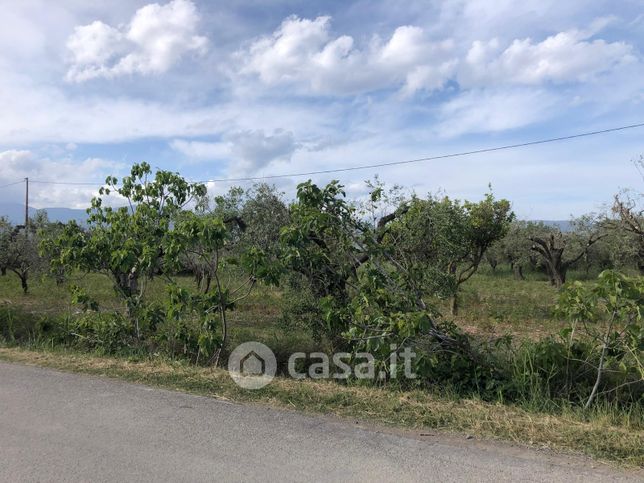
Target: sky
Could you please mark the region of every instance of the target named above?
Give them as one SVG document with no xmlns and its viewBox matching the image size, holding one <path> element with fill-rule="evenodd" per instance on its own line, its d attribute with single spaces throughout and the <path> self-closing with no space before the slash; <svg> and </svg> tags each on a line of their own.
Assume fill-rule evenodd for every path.
<svg viewBox="0 0 644 483">
<path fill-rule="evenodd" d="M 85 208 L 107 175 L 124 176 L 134 162 L 146 161 L 156 168 L 177 171 L 190 180 L 241 178 L 332 169 L 413 159 L 575 134 L 644 122 L 644 1 L 565 0 L 340 1 L 252 0 L 243 2 L 191 0 L 160 1 L 0 0 L 0 186 L 22 179 L 96 185 L 30 184 L 32 206 Z M 641 189 L 642 179 L 632 161 L 644 153 L 644 127 L 557 143 L 383 168 L 313 176 L 317 184 L 339 178 L 352 198 L 366 195 L 365 180 L 377 175 L 388 184 L 399 184 L 420 195 L 441 192 L 460 199 L 480 199 L 492 186 L 495 196 L 509 198 L 518 217 L 532 219 L 565 219 L 601 209 L 619 189 Z M 0 188 L 0 202 L 22 201 L 24 185 Z M 274 179 L 278 188 L 291 196 L 302 177 Z M 248 186 L 252 183 L 220 181 L 207 184 L 212 193 L 221 193 L 234 184 Z"/>
</svg>

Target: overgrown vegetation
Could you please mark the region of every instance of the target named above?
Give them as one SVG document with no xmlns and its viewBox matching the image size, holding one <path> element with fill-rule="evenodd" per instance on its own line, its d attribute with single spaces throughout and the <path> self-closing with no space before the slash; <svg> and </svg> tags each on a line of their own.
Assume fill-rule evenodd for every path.
<svg viewBox="0 0 644 483">
<path fill-rule="evenodd" d="M 490 191 L 479 203 L 435 196 L 406 196 L 398 186 L 388 190 L 379 180 L 367 183 L 371 194 L 364 200 L 350 201 L 337 181 L 321 187 L 309 182 L 299 185 L 296 199 L 289 203 L 272 187 L 261 184 L 248 191 L 237 188 L 210 200 L 203 185 L 189 183 L 175 173 L 153 171 L 143 162 L 121 181 L 110 177 L 90 206 L 88 226 L 52 224 L 41 213 L 25 227 L 14 227 L 2 219 L 0 226 L 0 301 L 0 339 L 4 344 L 92 351 L 107 355 L 168 358 L 196 365 L 219 366 L 236 343 L 251 340 L 263 341 L 275 351 L 281 369 L 292 352 L 370 352 L 384 377 L 369 383 L 382 386 L 383 390 L 450 394 L 455 398 L 468 398 L 513 405 L 523 411 L 559 413 L 573 410 L 588 417 L 616 413 L 635 431 L 642 431 L 644 329 L 642 325 L 642 217 L 635 195 L 620 194 L 609 213 L 575 219 L 571 233 L 544 224 L 515 221 L 509 201 L 496 199 Z M 413 348 L 415 380 L 397 377 L 388 363 L 393 353 Z M 342 384 L 366 384 L 352 379 Z"/>
</svg>

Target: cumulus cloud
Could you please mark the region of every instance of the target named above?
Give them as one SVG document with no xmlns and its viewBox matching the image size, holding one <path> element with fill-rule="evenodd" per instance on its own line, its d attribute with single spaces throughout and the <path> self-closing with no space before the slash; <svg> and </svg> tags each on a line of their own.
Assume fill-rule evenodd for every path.
<svg viewBox="0 0 644 483">
<path fill-rule="evenodd" d="M 420 91 L 441 90 L 450 79 L 456 81 L 465 88 L 503 84 L 536 85 L 548 82 L 576 82 L 585 81 L 623 65 L 638 61 L 632 45 L 622 41 L 611 42 L 591 38 L 610 22 L 611 18 L 597 18 L 587 30 L 568 30 L 550 36 L 541 41 L 535 41 L 530 38 L 516 39 L 505 46 L 497 39 L 475 40 L 470 46 L 459 44 L 452 38 L 432 39 L 426 30 L 418 26 L 406 25 L 397 27 L 386 41 L 374 35 L 366 45 L 359 46 L 351 35 L 332 36 L 331 17 L 325 16 L 309 19 L 292 16 L 285 19 L 272 35 L 256 39 L 247 49 L 237 52 L 237 57 L 242 60 L 241 73 L 255 75 L 266 85 L 291 84 L 310 94 L 346 95 L 383 89 L 396 89 L 408 96 Z"/>
<path fill-rule="evenodd" d="M 113 27 L 98 20 L 86 25 L 76 27 L 68 39 L 66 46 L 69 52 L 70 66 L 66 76 L 66 80 L 80 82 L 99 77 L 114 77 L 131 74 L 153 74 L 166 72 L 186 54 L 204 54 L 208 45 L 208 38 L 196 34 L 200 17 L 195 6 L 190 0 L 173 0 L 164 6 L 157 3 L 149 4 L 137 10 L 129 23 L 124 26 Z"/>
<path fill-rule="evenodd" d="M 636 57 L 632 46 L 624 42 L 607 42 L 601 39 L 589 40 L 592 31 L 571 30 L 548 37 L 540 42 L 534 42 L 531 38 L 515 39 L 507 48 L 502 49 L 498 40 L 482 41 L 475 41 L 467 53 L 459 78 L 460 82 L 466 86 L 475 84 L 510 83 L 534 85 L 546 82 L 559 82 L 586 81 L 594 76 L 613 70 L 618 66 L 636 61 Z"/>
<path fill-rule="evenodd" d="M 330 29 L 330 17 L 322 16 L 312 20 L 293 16 L 285 19 L 274 34 L 255 40 L 248 49 L 237 52 L 237 57 L 242 59 L 241 73 L 257 75 L 264 84 L 273 85 L 284 83 L 298 84 L 313 93 L 343 95 L 388 88 L 403 88 L 408 94 L 420 89 L 429 90 L 440 88 L 453 72 L 457 62 L 452 56 L 454 46 L 451 40 L 432 42 L 422 28 L 413 26 L 399 26 L 386 42 L 375 35 L 366 46 L 359 47 L 351 36 L 344 35 L 333 38 Z"/>
</svg>

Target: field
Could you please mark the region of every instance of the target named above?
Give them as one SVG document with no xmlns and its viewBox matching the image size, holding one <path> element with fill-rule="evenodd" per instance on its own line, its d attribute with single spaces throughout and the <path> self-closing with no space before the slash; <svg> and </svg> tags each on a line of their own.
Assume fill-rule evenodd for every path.
<svg viewBox="0 0 644 483">
<path fill-rule="evenodd" d="M 566 322 L 553 316 L 553 309 L 558 293 L 547 281 L 546 277 L 539 273 L 529 273 L 526 280 L 514 280 L 507 271 L 498 268 L 495 274 L 485 267 L 463 286 L 461 311 L 452 320 L 470 333 L 488 336 L 498 336 L 509 334 L 518 338 L 526 337 L 537 338 L 551 334 L 564 327 Z M 230 313 L 231 335 L 234 341 L 242 342 L 248 340 L 277 341 L 281 344 L 287 338 L 299 337 L 303 342 L 307 342 L 305 333 L 295 334 L 290 330 L 286 333 L 279 324 L 281 292 L 279 288 L 260 285 Z M 0 278 L 0 304 L 18 309 L 22 312 L 38 316 L 61 315 L 77 309 L 71 305 L 68 285 L 58 285 L 50 278 L 41 278 L 31 281 L 29 294 L 23 294 L 17 277 L 9 275 Z M 90 273 L 85 275 L 71 277 L 70 282 L 89 290 L 99 303 L 102 309 L 120 309 L 120 304 L 114 293 L 110 280 L 102 274 Z M 162 300 L 164 293 L 164 284 L 162 280 L 152 280 L 148 295 L 151 300 Z M 191 277 L 183 276 L 176 279 L 181 286 L 192 287 L 194 283 Z M 450 314 L 446 301 L 434 301 L 442 314 Z M 572 272 L 572 278 L 583 275 Z"/>
<path fill-rule="evenodd" d="M 466 432 L 482 437 L 500 438 L 520 443 L 589 454 L 601 459 L 631 466 L 644 464 L 640 449 L 644 437 L 641 404 L 624 409 L 608 404 L 597 405 L 592 411 L 584 411 L 578 406 L 561 402 L 544 404 L 540 398 L 527 398 L 520 402 L 486 401 L 473 396 L 464 397 L 439 386 L 430 391 L 310 381 L 300 382 L 279 378 L 277 382 L 259 391 L 240 391 L 221 370 L 200 368 L 181 358 L 155 353 L 82 353 L 72 347 L 46 346 L 36 342 L 16 345 L 7 340 L 0 348 L 0 359 L 37 364 L 69 370 L 99 374 L 241 401 L 252 401 L 408 427 Z M 552 315 L 558 293 L 540 273 L 530 273 L 524 281 L 515 281 L 507 271 L 497 269 L 495 273 L 484 267 L 464 287 L 460 312 L 453 320 L 459 326 L 480 339 L 494 339 L 509 334 L 516 345 L 526 340 L 535 341 L 559 332 L 568 323 Z M 231 348 L 242 342 L 253 340 L 267 343 L 283 363 L 290 353 L 297 351 L 309 352 L 326 349 L 324 342 L 315 340 L 305 331 L 292 327 L 286 328 L 280 323 L 282 293 L 280 289 L 260 285 L 229 314 Z M 71 304 L 68 285 L 57 285 L 51 278 L 33 279 L 29 294 L 23 294 L 17 276 L 0 277 L 0 326 L 18 327 L 27 319 L 36 324 L 79 311 Z M 104 310 L 120 308 L 108 278 L 94 273 L 81 276 L 73 276 L 69 282 L 89 289 Z M 148 298 L 163 301 L 164 285 L 162 280 L 153 280 L 148 288 Z M 449 312 L 446 301 L 434 301 L 444 315 Z M 187 287 L 194 283 L 191 277 L 179 277 L 179 283 Z M 585 278 L 583 274 L 572 273 L 572 277 Z"/>
<path fill-rule="evenodd" d="M 559 332 L 567 323 L 553 316 L 552 311 L 558 293 L 541 274 L 530 274 L 526 280 L 518 281 L 502 270 L 492 273 L 486 267 L 465 285 L 462 296 L 462 307 L 457 316 L 451 317 L 457 325 L 472 334 L 485 338 L 491 338 L 510 335 L 517 341 L 527 338 L 535 339 Z M 280 323 L 282 291 L 278 288 L 259 285 L 229 315 L 229 349 L 245 341 L 257 341 L 267 344 L 275 353 L 283 366 L 291 353 L 299 351 L 309 353 L 328 349 L 323 341 L 313 340 L 308 332 L 298 328 L 285 327 Z M 28 294 L 23 294 L 18 278 L 10 274 L 0 278 L 0 307 L 40 320 L 78 312 L 78 308 L 72 305 L 68 284 L 58 285 L 50 278 L 44 277 L 33 280 Z M 122 310 L 122 306 L 115 295 L 110 280 L 102 274 L 90 273 L 80 276 L 73 276 L 69 282 L 87 289 L 98 301 L 102 310 Z M 152 300 L 163 301 L 165 288 L 162 280 L 153 280 L 148 289 L 148 297 Z M 193 279 L 187 276 L 177 277 L 178 284 L 187 287 L 195 286 Z M 435 300 L 441 314 L 449 314 L 447 301 Z"/>
</svg>

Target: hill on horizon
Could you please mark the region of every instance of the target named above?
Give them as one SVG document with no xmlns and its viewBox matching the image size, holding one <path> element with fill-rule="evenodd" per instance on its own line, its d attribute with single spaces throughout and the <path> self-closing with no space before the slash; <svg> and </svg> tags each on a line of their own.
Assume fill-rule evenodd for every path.
<svg viewBox="0 0 644 483">
<path fill-rule="evenodd" d="M 87 213 L 82 209 L 75 209 L 60 207 L 53 207 L 49 208 L 43 208 L 47 213 L 50 220 L 65 223 L 74 220 L 83 223 L 87 220 Z M 24 221 L 24 205 L 17 203 L 0 203 L 0 216 L 6 216 L 12 224 L 22 224 Z M 29 207 L 29 215 L 30 217 L 34 216 L 39 209 L 31 207 Z"/>
<path fill-rule="evenodd" d="M 61 207 L 53 207 L 51 208 L 41 208 L 47 212 L 50 221 L 66 223 L 72 220 L 82 223 L 85 223 L 87 219 L 87 212 L 83 209 L 76 209 Z M 6 216 L 12 224 L 22 224 L 24 220 L 24 205 L 17 203 L 0 203 L 0 216 Z M 532 221 L 541 222 L 548 226 L 557 227 L 563 232 L 571 231 L 571 222 L 568 220 L 530 220 Z M 39 209 L 29 207 L 29 217 L 33 217 Z"/>
</svg>

